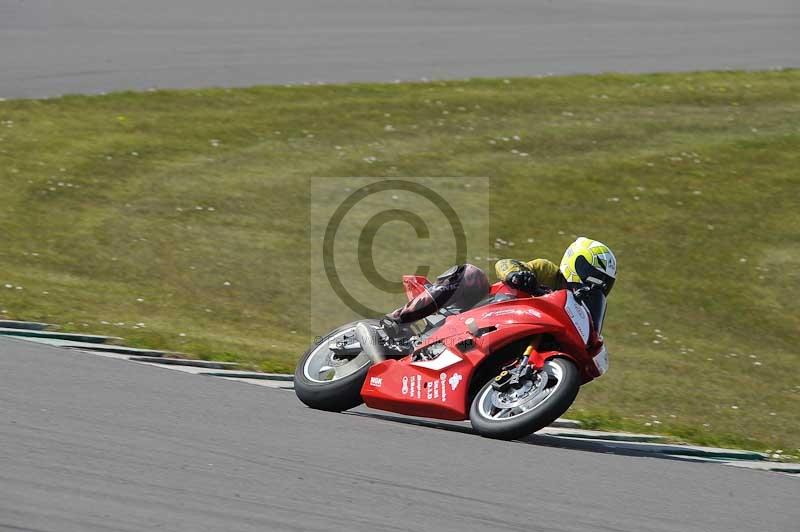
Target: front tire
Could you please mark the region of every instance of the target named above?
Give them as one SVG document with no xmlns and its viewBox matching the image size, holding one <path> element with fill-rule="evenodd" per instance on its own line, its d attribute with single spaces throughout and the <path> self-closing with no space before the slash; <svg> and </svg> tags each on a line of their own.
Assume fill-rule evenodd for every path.
<svg viewBox="0 0 800 532">
<path fill-rule="evenodd" d="M 336 329 L 325 336 L 316 344 L 305 352 L 297 364 L 294 376 L 294 387 L 297 397 L 306 405 L 315 409 L 338 412 L 354 408 L 363 402 L 360 391 L 372 361 L 362 352 L 351 358 L 340 358 L 327 347 L 330 343 L 352 334 L 358 322 L 352 322 Z M 377 320 L 364 320 L 371 326 L 378 326 Z"/>
<path fill-rule="evenodd" d="M 493 379 L 483 386 L 473 399 L 470 410 L 470 421 L 477 433 L 485 437 L 507 440 L 518 439 L 535 432 L 549 425 L 567 411 L 576 398 L 580 385 L 580 376 L 574 363 L 564 358 L 553 358 L 546 361 L 543 369 L 521 384 L 520 388 L 501 391 L 493 389 Z"/>
</svg>

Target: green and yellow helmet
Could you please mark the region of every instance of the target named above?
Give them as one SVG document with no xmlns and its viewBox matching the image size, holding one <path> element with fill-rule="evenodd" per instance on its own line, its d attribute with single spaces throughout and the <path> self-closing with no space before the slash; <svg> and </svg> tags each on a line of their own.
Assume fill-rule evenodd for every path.
<svg viewBox="0 0 800 532">
<path fill-rule="evenodd" d="M 608 246 L 600 242 L 584 237 L 580 237 L 567 248 L 560 264 L 560 272 L 569 284 L 592 284 L 601 286 L 607 296 L 615 283 L 617 264 L 615 256 Z"/>
</svg>

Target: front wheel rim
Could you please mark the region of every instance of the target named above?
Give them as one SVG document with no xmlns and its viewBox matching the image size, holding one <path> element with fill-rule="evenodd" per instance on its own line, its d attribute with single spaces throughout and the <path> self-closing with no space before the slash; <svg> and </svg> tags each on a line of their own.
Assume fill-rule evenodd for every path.
<svg viewBox="0 0 800 532">
<path fill-rule="evenodd" d="M 528 379 L 518 388 L 501 392 L 494 389 L 491 382 L 484 387 L 477 399 L 478 413 L 485 419 L 496 421 L 503 421 L 516 418 L 539 409 L 550 399 L 563 384 L 564 380 L 564 371 L 560 364 L 552 360 L 548 360 L 541 371 L 537 372 Z"/>
</svg>

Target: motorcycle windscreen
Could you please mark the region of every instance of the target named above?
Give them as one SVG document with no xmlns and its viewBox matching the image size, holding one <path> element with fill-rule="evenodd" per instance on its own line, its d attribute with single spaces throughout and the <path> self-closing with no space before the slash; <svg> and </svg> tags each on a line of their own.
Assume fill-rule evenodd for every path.
<svg viewBox="0 0 800 532">
<path fill-rule="evenodd" d="M 607 299 L 605 293 L 599 289 L 592 289 L 582 298 L 583 302 L 587 307 L 590 313 L 596 333 L 600 334 L 605 316 L 607 305 Z"/>
</svg>

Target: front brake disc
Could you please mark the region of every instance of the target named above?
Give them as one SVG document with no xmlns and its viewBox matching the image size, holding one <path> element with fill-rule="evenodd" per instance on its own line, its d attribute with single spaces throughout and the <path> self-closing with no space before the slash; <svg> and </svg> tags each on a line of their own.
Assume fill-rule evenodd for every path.
<svg viewBox="0 0 800 532">
<path fill-rule="evenodd" d="M 546 372 L 539 372 L 530 379 L 526 379 L 519 388 L 512 388 L 502 392 L 496 391 L 493 393 L 491 399 L 493 406 L 499 409 L 506 409 L 518 407 L 530 401 L 543 392 L 546 387 L 548 381 Z"/>
</svg>

